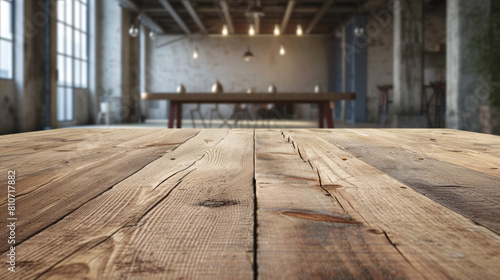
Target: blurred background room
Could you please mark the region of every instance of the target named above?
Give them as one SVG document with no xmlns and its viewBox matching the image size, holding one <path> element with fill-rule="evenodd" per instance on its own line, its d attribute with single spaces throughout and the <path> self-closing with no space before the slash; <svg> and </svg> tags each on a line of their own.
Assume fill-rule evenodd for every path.
<svg viewBox="0 0 500 280">
<path fill-rule="evenodd" d="M 500 134 L 500 2 L 492 0 L 249 0 L 104 0 L 0 0 L 0 133 L 5 134 L 66 127 L 167 127 L 170 119 L 178 118 L 180 128 L 315 128 L 330 117 L 336 128 L 446 128 Z M 173 94 L 186 95 L 188 101 L 180 102 L 174 117 Z M 208 100 L 195 98 L 200 94 L 218 95 Z M 341 93 L 355 93 L 355 100 L 348 99 Z M 320 95 L 333 102 L 315 102 Z"/>
</svg>

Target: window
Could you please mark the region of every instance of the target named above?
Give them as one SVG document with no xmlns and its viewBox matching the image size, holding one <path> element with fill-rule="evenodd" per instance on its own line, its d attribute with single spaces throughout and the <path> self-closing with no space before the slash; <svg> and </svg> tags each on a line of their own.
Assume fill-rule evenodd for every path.
<svg viewBox="0 0 500 280">
<path fill-rule="evenodd" d="M 7 79 L 13 79 L 13 13 L 13 5 L 12 0 L 0 0 L 0 78 Z"/>
<path fill-rule="evenodd" d="M 58 79 L 58 121 L 69 121 L 73 120 L 74 99 L 73 95 L 74 88 L 88 88 L 88 7 L 87 0 L 58 0 L 58 9 L 57 16 L 58 20 L 57 27 L 57 57 Z"/>
</svg>

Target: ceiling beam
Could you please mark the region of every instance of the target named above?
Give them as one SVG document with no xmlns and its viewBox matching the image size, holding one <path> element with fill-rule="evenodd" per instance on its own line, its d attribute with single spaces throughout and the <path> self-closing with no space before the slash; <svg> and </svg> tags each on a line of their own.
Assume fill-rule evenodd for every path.
<svg viewBox="0 0 500 280">
<path fill-rule="evenodd" d="M 260 32 L 260 17 L 255 17 L 254 20 L 254 26 L 255 34 L 259 34 Z"/>
<path fill-rule="evenodd" d="M 234 34 L 234 29 L 231 17 L 229 10 L 228 4 L 227 4 L 226 0 L 221 0 L 219 2 L 223 12 L 228 30 L 229 34 Z"/>
<path fill-rule="evenodd" d="M 288 2 L 288 3 L 285 14 L 282 21 L 281 28 L 281 33 L 283 33 L 284 34 L 290 18 L 292 14 L 294 6 L 296 1 L 294 0 L 292 0 Z"/>
<path fill-rule="evenodd" d="M 342 6 L 336 6 L 331 8 L 326 12 L 349 13 L 356 12 L 358 9 L 353 5 L 346 5 Z M 263 6 L 262 8 L 263 12 L 268 13 L 281 13 L 286 12 L 287 7 L 283 6 L 279 6 L 273 5 L 275 6 Z M 303 14 L 316 13 L 320 10 L 320 7 L 300 7 L 300 6 L 293 9 L 293 12 L 299 13 Z M 203 6 L 199 6 L 196 10 L 198 14 L 211 13 L 217 13 L 217 9 L 215 7 Z M 152 13 L 160 13 L 165 12 L 165 8 L 147 8 L 142 10 L 143 12 Z M 236 12 L 241 13 L 245 12 L 246 8 L 233 7 L 233 11 Z M 291 0 L 292 1 L 296 2 L 297 1 Z M 179 11 L 181 12 L 185 10 Z"/>
<path fill-rule="evenodd" d="M 312 21 L 311 21 L 309 25 L 305 31 L 306 34 L 310 34 L 316 25 L 330 7 L 334 2 L 334 0 L 329 0 L 325 1 L 320 9 L 316 14 Z"/>
<path fill-rule="evenodd" d="M 167 0 L 158 0 L 160 3 L 171 16 L 177 23 L 180 27 L 187 35 L 191 35 L 191 31 L 188 28 L 184 22 L 170 4 Z"/>
<path fill-rule="evenodd" d="M 260 32 L 260 16 L 256 16 L 254 20 L 255 24 L 255 34 L 259 34 Z M 255 4 L 256 4 L 257 7 L 261 7 L 261 0 L 256 0 Z"/>
<path fill-rule="evenodd" d="M 204 25 L 200 19 L 197 13 L 193 7 L 190 1 L 186 0 L 182 0 L 182 2 L 184 6 L 195 22 L 199 28 L 202 34 L 207 34 L 207 31 Z"/>
<path fill-rule="evenodd" d="M 158 33 L 165 33 L 165 30 L 144 12 L 141 12 L 138 17 L 139 21 L 150 30 L 155 32 Z"/>
<path fill-rule="evenodd" d="M 118 0 L 119 6 L 128 11 L 134 12 L 138 12 L 139 13 L 138 18 L 139 21 L 150 30 L 151 30 L 157 33 L 163 33 L 165 32 L 163 28 L 156 22 L 144 12 L 140 11 L 140 8 L 136 5 L 134 1 L 130 0 Z"/>
<path fill-rule="evenodd" d="M 135 3 L 134 1 L 130 0 L 117 0 L 117 1 L 122 8 L 126 10 L 135 12 L 139 12 L 139 8 L 138 7 Z"/>
</svg>

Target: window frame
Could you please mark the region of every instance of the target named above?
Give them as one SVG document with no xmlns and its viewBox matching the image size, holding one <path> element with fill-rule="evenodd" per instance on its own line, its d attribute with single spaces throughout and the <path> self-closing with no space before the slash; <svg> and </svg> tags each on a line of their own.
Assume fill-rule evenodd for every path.
<svg viewBox="0 0 500 280">
<path fill-rule="evenodd" d="M 11 30 L 12 38 L 10 39 L 5 38 L 0 35 L 0 42 L 3 41 L 10 42 L 11 44 L 11 63 L 10 67 L 11 73 L 11 77 L 7 78 L 8 77 L 1 77 L 0 75 L 0 80 L 14 80 L 15 68 L 15 63 L 14 59 L 15 51 L 15 30 L 16 32 L 15 23 L 15 1 L 13 0 L 0 0 L 0 2 L 6 2 L 11 4 L 11 13 L 10 17 L 11 25 Z M 1 21 L 0 24 L 1 26 Z M 1 60 L 1 55 L 0 58 Z"/>
<path fill-rule="evenodd" d="M 63 43 L 59 42 L 60 34 L 58 34 L 56 49 L 57 61 L 58 77 L 57 85 L 58 99 L 60 98 L 59 94 L 61 88 L 64 95 L 63 108 L 59 108 L 59 99 L 58 102 L 58 110 L 63 110 L 62 119 L 59 118 L 59 111 L 57 118 L 59 122 L 73 122 L 75 119 L 75 102 L 74 93 L 75 89 L 88 90 L 90 81 L 89 74 L 90 67 L 89 63 L 90 59 L 89 41 L 90 37 L 90 25 L 89 21 L 90 17 L 89 12 L 90 0 L 57 0 L 57 6 L 60 1 L 64 2 L 64 15 L 61 19 L 58 6 L 58 15 L 56 21 L 57 25 L 56 29 L 59 31 L 59 25 L 62 25 L 64 31 L 63 38 Z M 67 98 L 68 90 L 70 91 L 72 105 L 71 114 L 71 118 L 68 118 Z M 78 28 L 75 19 L 76 3 L 80 5 L 80 25 Z M 71 82 L 67 82 L 66 78 L 60 79 L 67 74 L 68 58 L 71 63 Z M 75 39 L 76 35 L 81 35 L 79 44 L 80 52 L 78 57 L 75 51 L 76 47 Z M 68 2 L 71 2 L 71 24 L 66 21 L 68 10 L 66 6 Z M 66 50 L 68 37 L 65 32 L 69 27 L 71 34 L 70 51 Z M 75 66 L 77 61 L 79 62 L 79 76 L 78 84 L 76 84 Z M 59 59 L 63 60 L 64 74 L 59 67 Z M 82 64 L 86 64 L 86 69 L 82 72 Z M 59 50 L 59 43 L 64 46 L 63 50 Z M 85 44 L 80 40 L 85 37 Z M 83 16 L 82 8 L 85 8 L 85 13 Z M 85 52 L 83 52 L 82 47 L 85 47 Z M 85 25 L 82 24 L 85 19 Z"/>
</svg>

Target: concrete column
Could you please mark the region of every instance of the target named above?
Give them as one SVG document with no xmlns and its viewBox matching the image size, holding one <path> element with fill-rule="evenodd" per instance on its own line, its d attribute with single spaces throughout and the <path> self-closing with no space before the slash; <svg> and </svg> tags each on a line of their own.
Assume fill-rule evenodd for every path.
<svg viewBox="0 0 500 280">
<path fill-rule="evenodd" d="M 89 82 L 88 87 L 89 91 L 90 103 L 89 113 L 91 117 L 90 118 L 90 123 L 94 123 L 97 119 L 97 115 L 100 109 L 99 90 L 100 80 L 98 74 L 102 72 L 97 70 L 101 68 L 101 64 L 97 63 L 97 55 L 99 47 L 101 44 L 101 31 L 99 18 L 100 19 L 103 11 L 99 7 L 98 1 L 92 0 L 94 1 L 88 1 L 89 6 L 89 33 L 88 31 L 89 41 L 88 43 L 89 47 Z"/>
<path fill-rule="evenodd" d="M 97 61 L 96 69 L 98 72 L 96 78 L 96 87 L 98 91 L 98 100 L 101 101 L 102 90 L 112 90 L 112 99 L 113 97 L 111 120 L 116 123 L 121 122 L 120 108 L 121 106 L 119 101 L 121 96 L 121 69 L 122 65 L 121 56 L 121 43 L 122 36 L 121 31 L 122 27 L 121 16 L 121 9 L 116 1 L 96 1 L 98 13 L 96 20 L 97 29 L 100 29 L 97 34 L 96 40 L 99 44 L 96 50 Z"/>
<path fill-rule="evenodd" d="M 121 91 L 122 96 L 121 101 L 121 117 L 124 122 L 131 123 L 137 123 L 139 120 L 139 104 L 140 98 L 139 71 L 139 36 L 134 38 L 129 35 L 129 28 L 131 24 L 136 22 L 137 14 L 122 9 L 122 47 L 121 52 L 122 56 Z"/>
<path fill-rule="evenodd" d="M 57 5 L 55 0 L 45 1 L 16 1 L 15 12 L 16 19 L 15 40 L 15 73 L 14 78 L 17 92 L 18 124 L 20 131 L 31 131 L 44 129 L 48 125 L 53 128 L 57 128 L 56 71 L 56 15 Z M 50 105 L 50 111 L 47 116 L 46 107 Z M 50 103 L 46 96 L 47 90 L 50 96 Z M 49 2 L 49 7 L 45 4 Z M 50 50 L 46 47 L 50 45 Z"/>
<path fill-rule="evenodd" d="M 488 98 L 482 98 L 481 90 L 476 90 L 480 87 L 491 87 L 482 83 L 489 78 L 481 76 L 477 69 L 478 54 L 483 51 L 484 46 L 479 39 L 488 29 L 488 17 L 491 3 L 490 0 L 478 0 L 474 1 L 466 0 L 447 0 L 447 97 L 446 126 L 449 128 L 473 131 L 480 131 L 479 118 L 479 105 Z"/>
<path fill-rule="evenodd" d="M 101 89 L 112 89 L 114 101 L 112 105 L 112 115 L 114 123 L 127 122 L 137 122 L 138 118 L 139 85 L 138 76 L 138 55 L 139 42 L 138 38 L 133 38 L 129 35 L 128 31 L 132 22 L 139 24 L 135 20 L 137 15 L 121 8 L 116 1 L 97 1 L 96 9 L 98 9 L 96 20 L 96 24 L 100 29 L 96 36 L 98 47 L 96 50 L 97 60 L 96 71 L 97 69 L 96 86 L 100 95 Z"/>
<path fill-rule="evenodd" d="M 394 100 L 394 107 L 396 115 L 393 119 L 395 127 L 427 127 L 426 118 L 422 114 L 423 73 L 423 0 L 416 0 L 412 1 L 402 0 L 394 0 L 394 74 L 393 78 Z"/>
<path fill-rule="evenodd" d="M 149 61 L 150 59 L 150 54 L 147 50 L 149 46 L 152 42 L 148 35 L 148 30 L 145 26 L 141 26 L 141 31 L 139 37 L 139 92 L 141 93 L 149 91 L 150 75 L 148 69 L 150 69 Z M 147 119 L 148 115 L 148 101 L 143 100 L 139 102 L 139 115 L 145 116 Z"/>
</svg>

